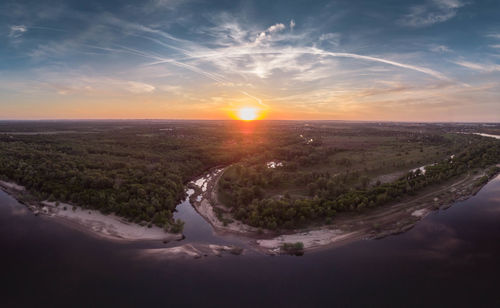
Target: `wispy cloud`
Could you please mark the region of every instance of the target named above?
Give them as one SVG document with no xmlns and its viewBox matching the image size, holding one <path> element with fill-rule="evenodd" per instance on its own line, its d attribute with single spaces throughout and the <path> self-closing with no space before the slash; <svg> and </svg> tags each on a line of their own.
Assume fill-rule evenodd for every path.
<svg viewBox="0 0 500 308">
<path fill-rule="evenodd" d="M 494 26 L 477 30 L 484 35 L 477 37 L 477 48 L 472 51 L 441 32 L 431 35 L 427 30 L 409 31 L 400 27 L 384 32 L 387 25 L 400 17 L 397 12 L 408 13 L 397 22 L 408 27 L 423 27 L 452 19 L 467 4 L 461 0 L 424 0 L 420 6 L 400 7 L 392 12 L 376 12 L 367 26 L 366 20 L 351 18 L 347 9 L 340 18 L 329 19 L 320 14 L 308 19 L 301 15 L 292 16 L 287 12 L 269 14 L 255 19 L 244 10 L 228 10 L 198 2 L 186 5 L 180 0 L 151 0 L 143 7 L 131 5 L 112 12 L 104 10 L 89 17 L 87 13 L 63 9 L 64 16 L 72 19 L 74 24 L 53 22 L 54 18 L 41 20 L 22 18 L 5 21 L 3 35 L 11 41 L 3 51 L 16 46 L 18 54 L 11 59 L 20 67 L 18 76 L 10 75 L 11 64 L 4 65 L 7 69 L 0 72 L 2 95 L 7 87 L 5 81 L 16 82 L 20 93 L 36 93 L 24 100 L 40 97 L 70 102 L 75 100 L 99 102 L 129 100 L 136 103 L 156 101 L 165 107 L 167 116 L 175 104 L 181 110 L 209 110 L 215 114 L 226 108 L 249 104 L 273 111 L 322 118 L 393 118 L 397 109 L 400 114 L 417 113 L 432 117 L 438 111 L 465 108 L 467 100 L 490 106 L 498 97 L 500 85 L 484 88 L 486 83 L 491 82 L 492 72 L 500 71 L 497 61 L 500 35 Z M 416 110 L 424 105 L 435 113 Z M 375 27 L 374 20 L 383 20 L 380 27 Z M 16 40 L 24 43 L 15 46 Z"/>
<path fill-rule="evenodd" d="M 429 47 L 429 49 L 430 51 L 438 53 L 448 53 L 453 51 L 448 47 L 444 45 L 440 45 L 434 44 Z"/>
<path fill-rule="evenodd" d="M 421 5 L 414 6 L 410 8 L 410 12 L 398 20 L 399 24 L 410 27 L 422 27 L 431 26 L 431 25 L 444 22 L 456 16 L 459 9 L 467 4 L 459 0 L 433 0 Z"/>
<path fill-rule="evenodd" d="M 457 61 L 454 61 L 454 63 L 463 67 L 465 67 L 472 70 L 483 72 L 491 72 L 500 71 L 500 65 L 491 63 L 489 64 L 485 64 L 472 62 L 461 60 Z"/>
<path fill-rule="evenodd" d="M 285 71 L 288 75 L 288 87 L 293 87 L 292 81 L 303 82 L 331 78 L 339 74 L 334 69 L 334 63 L 326 59 L 333 58 L 345 58 L 396 67 L 424 74 L 440 80 L 448 81 L 452 80 L 442 73 L 426 67 L 401 62 L 379 56 L 371 56 L 345 52 L 333 52 L 320 48 L 313 43 L 309 46 L 303 45 L 315 40 L 304 40 L 309 34 L 285 32 L 286 26 L 281 23 L 276 23 L 260 31 L 249 29 L 233 20 L 226 20 L 213 28 L 204 30 L 212 38 L 213 46 L 208 47 L 201 44 L 178 38 L 165 31 L 115 18 L 106 18 L 106 22 L 112 26 L 118 26 L 129 35 L 133 35 L 150 41 L 175 52 L 176 56 L 172 56 L 171 52 L 151 51 L 119 45 L 104 47 L 84 45 L 88 48 L 111 53 L 123 53 L 149 59 L 148 66 L 164 64 L 174 66 L 207 78 L 221 85 L 235 88 L 242 94 L 257 101 L 260 105 L 265 105 L 262 100 L 249 92 L 248 85 L 275 75 L 275 81 L 281 79 L 280 75 Z M 134 93 L 149 93 L 159 86 L 129 82 L 127 90 Z M 325 33 L 316 38 L 317 42 L 334 41 L 337 45 L 341 34 L 333 33 Z M 48 50 L 42 46 L 37 49 L 39 53 L 49 54 L 56 50 L 58 45 Z M 67 42 L 72 50 L 77 48 L 71 42 Z M 365 74 L 371 71 L 365 68 Z"/>
<path fill-rule="evenodd" d="M 146 83 L 129 81 L 128 83 L 127 83 L 129 87 L 126 89 L 132 93 L 138 94 L 145 93 L 150 93 L 154 91 L 155 89 L 155 87 Z"/>
<path fill-rule="evenodd" d="M 260 44 L 265 41 L 270 39 L 271 35 L 274 33 L 284 30 L 286 27 L 285 25 L 281 23 L 278 23 L 271 26 L 267 29 L 264 31 L 260 32 L 258 36 L 256 37 L 255 42 L 256 44 Z"/>
<path fill-rule="evenodd" d="M 500 39 L 500 33 L 488 33 L 490 34 L 486 34 L 485 37 L 497 39 Z"/>
<path fill-rule="evenodd" d="M 423 73 L 442 80 L 450 80 L 445 75 L 437 71 L 428 68 L 399 62 L 377 57 L 341 52 L 331 52 L 315 47 L 289 47 L 285 48 L 277 48 L 255 49 L 250 50 L 243 48 L 239 50 L 234 48 L 230 50 L 222 50 L 219 52 L 214 52 L 207 54 L 194 54 L 192 58 L 202 58 L 215 60 L 219 58 L 229 58 L 240 57 L 248 55 L 261 56 L 271 56 L 266 62 L 266 67 L 259 67 L 258 60 L 245 66 L 254 66 L 253 70 L 248 71 L 252 72 L 261 77 L 265 77 L 269 75 L 274 68 L 280 67 L 286 69 L 288 68 L 300 70 L 300 67 L 296 66 L 293 60 L 302 55 L 311 55 L 327 57 L 349 58 L 373 62 L 382 63 Z M 152 64 L 170 63 L 172 59 L 166 59 Z"/>
<path fill-rule="evenodd" d="M 8 36 L 11 38 L 18 38 L 22 36 L 28 30 L 26 26 L 22 25 L 12 25 L 11 27 L 10 25 L 10 30 Z"/>
<path fill-rule="evenodd" d="M 185 66 L 187 62 L 197 61 L 197 64 L 188 64 L 194 67 L 203 62 L 214 65 L 227 74 L 247 75 L 252 74 L 262 78 L 268 78 L 276 70 L 301 73 L 309 69 L 324 57 L 349 58 L 363 61 L 374 62 L 416 71 L 443 80 L 450 80 L 447 76 L 435 70 L 421 66 L 403 63 L 385 58 L 346 52 L 333 52 L 314 46 L 304 46 L 301 34 L 294 34 L 280 33 L 287 27 L 283 24 L 277 23 L 260 32 L 254 41 L 250 40 L 253 30 L 245 30 L 239 23 L 226 21 L 221 25 L 213 28 L 209 35 L 215 38 L 215 42 L 220 42 L 221 47 L 209 48 L 197 45 L 193 43 L 182 44 L 184 51 L 185 57 L 181 58 L 165 57 L 159 60 L 155 57 L 155 61 L 150 64 L 169 64 L 177 65 L 181 61 Z M 335 33 L 325 33 L 318 38 L 318 42 L 330 40 L 337 44 L 341 34 Z M 187 69 L 195 70 L 191 67 Z"/>
<path fill-rule="evenodd" d="M 115 96 L 118 93 L 131 93 L 137 95 L 152 93 L 156 88 L 152 85 L 146 83 L 135 81 L 130 81 L 107 77 L 78 75 L 71 75 L 71 80 L 63 77 L 70 77 L 64 73 L 63 76 L 53 78 L 49 81 L 40 81 L 39 84 L 43 87 L 54 90 L 57 94 L 64 95 Z"/>
<path fill-rule="evenodd" d="M 340 44 L 341 33 L 324 33 L 319 37 L 319 41 L 323 42 L 324 41 L 325 41 L 333 45 L 334 46 L 339 46 Z"/>
</svg>

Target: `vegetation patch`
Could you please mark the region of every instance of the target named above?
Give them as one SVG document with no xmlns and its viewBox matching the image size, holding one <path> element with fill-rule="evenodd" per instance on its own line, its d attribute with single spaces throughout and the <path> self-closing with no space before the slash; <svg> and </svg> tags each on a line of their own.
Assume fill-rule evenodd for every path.
<svg viewBox="0 0 500 308">
<path fill-rule="evenodd" d="M 273 230 L 302 228 L 314 224 L 331 224 L 338 213 L 347 212 L 357 213 L 393 202 L 399 202 L 405 197 L 414 195 L 425 188 L 441 184 L 454 178 L 500 163 L 500 141 L 475 135 L 438 133 L 433 130 L 423 133 L 400 133 L 407 138 L 393 138 L 395 131 L 385 131 L 372 138 L 380 140 L 383 144 L 360 150 L 349 143 L 350 148 L 332 148 L 327 141 L 328 133 L 322 140 L 322 135 L 314 135 L 315 144 L 302 144 L 302 148 L 293 143 L 281 147 L 277 146 L 270 150 L 271 154 L 262 153 L 263 158 L 253 157 L 231 167 L 224 173 L 219 183 L 219 191 L 220 201 L 231 208 L 235 218 L 251 226 Z M 371 181 L 388 170 L 394 171 L 391 165 L 398 165 L 401 176 L 392 181 L 384 183 Z M 284 168 L 267 168 L 265 163 L 268 157 L 285 162 Z M 393 158 L 391 164 L 380 157 L 393 155 L 413 153 L 411 159 L 407 161 L 401 158 Z M 496 166 L 476 182 L 477 187 L 484 185 L 490 177 L 498 172 Z M 421 162 L 426 161 L 425 167 L 416 168 L 415 161 Z M 433 160 L 427 160 L 422 153 L 430 153 Z M 376 163 L 388 166 L 387 170 L 376 167 Z M 344 134 L 353 133 L 347 129 Z M 380 137 L 388 135 L 385 139 Z"/>
<path fill-rule="evenodd" d="M 301 242 L 297 242 L 293 243 L 283 243 L 283 245 L 281 247 L 281 251 L 287 254 L 296 255 L 296 256 L 300 256 L 304 254 L 304 244 Z"/>
<path fill-rule="evenodd" d="M 0 179 L 17 183 L 26 187 L 32 201 L 58 201 L 124 217 L 132 222 L 161 227 L 170 232 L 182 232 L 183 223 L 173 218 L 176 205 L 185 197 L 185 183 L 216 166 L 229 166 L 220 178 L 217 186 L 218 200 L 229 210 L 214 208 L 217 217 L 227 226 L 235 219 L 259 229 L 280 230 L 335 223 L 335 217 L 342 212 L 355 213 L 401 200 L 426 188 L 466 174 L 477 172 L 500 162 L 500 140 L 471 134 L 456 134 L 458 130 L 479 130 L 480 126 L 465 127 L 453 125 L 423 124 L 307 122 L 260 122 L 244 123 L 221 121 L 196 122 L 184 121 L 163 122 L 129 121 L 125 122 L 18 122 L 0 123 Z M 494 166 L 475 184 L 480 187 L 499 171 Z M 65 133 L 43 134 L 47 131 Z"/>
</svg>

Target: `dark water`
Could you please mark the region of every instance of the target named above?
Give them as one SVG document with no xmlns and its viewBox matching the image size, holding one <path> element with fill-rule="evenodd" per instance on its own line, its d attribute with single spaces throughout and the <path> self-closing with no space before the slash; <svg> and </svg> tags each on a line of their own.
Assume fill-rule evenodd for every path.
<svg viewBox="0 0 500 308">
<path fill-rule="evenodd" d="M 178 205 L 174 214 L 174 219 L 180 219 L 185 222 L 183 233 L 186 237 L 183 241 L 175 243 L 171 243 L 166 247 L 181 245 L 187 243 L 207 243 L 223 245 L 236 245 L 242 247 L 247 247 L 248 245 L 247 241 L 231 234 L 219 235 L 214 234 L 212 226 L 202 217 L 198 214 L 190 203 L 188 197 L 185 201 Z M 192 194 L 192 189 L 188 189 L 188 195 Z"/>
<path fill-rule="evenodd" d="M 113 243 L 93 238 L 47 219 L 27 214 L 23 207 L 4 193 L 0 193 L 0 301 L 0 307 L 25 306 L 53 306 L 76 307 L 116 306 L 125 307 L 136 306 L 171 307 L 204 305 L 202 307 L 260 307 L 264 306 L 285 307 L 368 307 L 379 306 L 418 307 L 427 306 L 450 307 L 500 307 L 500 177 L 482 189 L 478 195 L 447 210 L 433 213 L 407 233 L 378 240 L 358 242 L 334 249 L 298 257 L 272 257 L 255 254 L 240 256 L 211 257 L 199 260 L 182 260 L 174 261 L 138 258 L 141 245 Z M 221 238 L 211 235 L 211 229 L 200 223 L 200 230 L 193 226 L 186 226 L 187 241 L 196 241 L 197 236 L 232 242 L 233 238 Z"/>
</svg>

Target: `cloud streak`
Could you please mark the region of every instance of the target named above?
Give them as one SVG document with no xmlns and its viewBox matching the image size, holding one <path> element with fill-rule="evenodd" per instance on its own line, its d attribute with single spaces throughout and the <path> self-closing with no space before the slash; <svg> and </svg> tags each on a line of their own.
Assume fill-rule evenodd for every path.
<svg viewBox="0 0 500 308">
<path fill-rule="evenodd" d="M 459 61 L 454 61 L 454 63 L 460 66 L 465 67 L 472 70 L 482 72 L 491 72 L 500 71 L 500 65 L 496 64 L 485 64 L 472 62 L 468 61 L 461 60 Z"/>
<path fill-rule="evenodd" d="M 250 55 L 268 55 L 276 57 L 283 55 L 287 56 L 308 55 L 313 55 L 327 57 L 349 58 L 354 59 L 372 62 L 376 62 L 419 72 L 433 77 L 442 80 L 450 81 L 451 79 L 439 72 L 428 68 L 412 65 L 377 57 L 341 52 L 332 52 L 313 47 L 307 48 L 299 48 L 277 49 L 268 49 L 264 50 L 260 49 L 254 50 L 238 50 L 214 52 L 206 54 L 200 54 L 185 58 L 185 60 L 192 59 L 201 59 L 203 58 L 208 59 L 227 58 L 240 57 Z M 165 63 L 176 62 L 171 59 L 165 59 L 156 62 L 150 63 L 151 65 Z"/>
<path fill-rule="evenodd" d="M 27 27 L 23 25 L 12 25 L 10 28 L 10 30 L 8 36 L 11 38 L 17 38 L 21 37 L 24 33 L 28 31 Z"/>
<path fill-rule="evenodd" d="M 414 6 L 410 8 L 410 12 L 398 20 L 399 24 L 410 27 L 416 27 L 416 28 L 429 26 L 447 21 L 455 17 L 459 9 L 467 4 L 467 3 L 457 0 L 435 0 L 431 1 L 427 1 L 427 4 Z"/>
<path fill-rule="evenodd" d="M 0 47 L 1 62 L 0 73 L 3 82 L 2 95 L 15 103 L 14 92 L 26 101 L 42 96 L 50 107 L 50 95 L 70 102 L 80 97 L 107 105 L 106 100 L 129 98 L 138 102 L 156 102 L 171 111 L 170 105 L 185 106 L 186 110 L 211 110 L 214 114 L 235 106 L 249 104 L 266 110 L 314 117 L 349 118 L 358 113 L 362 119 L 382 115 L 377 106 L 389 113 L 393 109 L 403 113 L 422 104 L 436 110 L 465 108 L 467 99 L 487 107 L 499 98 L 499 85 L 492 80 L 499 68 L 498 29 L 482 20 L 476 27 L 464 28 L 459 38 L 445 26 L 436 31 L 431 26 L 451 20 L 467 7 L 480 16 L 477 3 L 454 0 L 423 0 L 420 5 L 409 7 L 399 1 L 391 12 L 376 8 L 371 13 L 350 3 L 331 5 L 321 9 L 290 4 L 287 10 L 278 10 L 273 6 L 263 13 L 259 5 L 252 10 L 215 6 L 203 1 L 192 2 L 176 1 L 151 1 L 146 4 L 111 7 L 104 5 L 92 12 L 81 11 L 70 5 L 58 9 L 57 13 L 40 15 L 37 10 L 21 5 L 13 18 L 1 13 L 0 32 L 9 43 Z M 465 47 L 462 41 L 473 33 L 475 49 Z M 449 27 L 466 19 L 457 17 Z M 6 84 L 16 84 L 11 90 Z"/>
</svg>

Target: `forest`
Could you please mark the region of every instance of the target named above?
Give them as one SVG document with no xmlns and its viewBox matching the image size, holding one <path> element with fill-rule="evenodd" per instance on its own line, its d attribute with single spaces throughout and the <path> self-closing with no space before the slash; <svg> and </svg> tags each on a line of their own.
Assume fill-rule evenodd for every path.
<svg viewBox="0 0 500 308">
<path fill-rule="evenodd" d="M 186 121 L 156 122 L 147 121 L 87 122 L 41 122 L 0 122 L 0 178 L 25 186 L 35 200 L 59 201 L 118 215 L 138 223 L 148 223 L 163 227 L 169 231 L 178 231 L 183 223 L 172 220 L 176 205 L 185 197 L 185 183 L 213 166 L 231 164 L 266 145 L 266 140 L 277 142 L 269 137 L 261 138 L 262 132 L 254 131 L 254 138 L 245 138 L 244 134 L 227 127 L 228 123 L 210 122 L 199 123 Z"/>
<path fill-rule="evenodd" d="M 328 140 L 329 134 L 311 137 L 299 147 L 295 144 L 273 149 L 272 157 L 274 161 L 266 164 L 265 159 L 253 157 L 230 167 L 223 175 L 218 187 L 219 197 L 224 205 L 228 206 L 234 218 L 252 226 L 271 230 L 300 228 L 313 224 L 331 224 L 337 214 L 343 212 L 358 212 L 400 200 L 404 197 L 413 195 L 425 188 L 471 172 L 488 169 L 487 174 L 480 179 L 477 185 L 482 185 L 500 170 L 496 166 L 500 161 L 500 140 L 475 135 L 450 133 L 443 131 L 430 130 L 426 132 L 416 134 L 400 133 L 395 135 L 393 131 L 380 131 L 372 139 L 387 137 L 374 146 L 353 147 L 353 136 L 350 144 L 335 143 L 334 148 Z M 383 180 L 388 172 L 393 178 Z M 361 141 L 367 135 L 362 133 Z M 316 140 L 313 145 L 309 140 Z"/>
<path fill-rule="evenodd" d="M 0 122 L 0 179 L 17 183 L 26 187 L 35 201 L 58 201 L 119 215 L 137 223 L 153 224 L 174 232 L 182 231 L 182 222 L 173 220 L 174 207 L 185 197 L 185 184 L 213 167 L 228 167 L 218 185 L 219 198 L 231 211 L 235 218 L 253 226 L 269 229 L 294 228 L 314 223 L 330 223 L 338 212 L 357 211 L 382 205 L 424 188 L 478 168 L 486 168 L 499 162 L 500 142 L 496 139 L 455 133 L 477 131 L 482 127 L 429 124 L 351 123 L 331 121 L 306 122 L 296 121 L 65 121 L 8 122 Z M 407 171 L 431 163 L 425 170 Z"/>
</svg>

